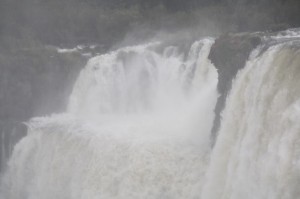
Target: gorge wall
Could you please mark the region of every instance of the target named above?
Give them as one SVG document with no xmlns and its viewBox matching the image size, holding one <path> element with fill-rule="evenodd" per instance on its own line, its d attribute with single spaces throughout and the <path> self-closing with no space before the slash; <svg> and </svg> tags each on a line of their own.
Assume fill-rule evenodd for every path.
<svg viewBox="0 0 300 199">
<path fill-rule="evenodd" d="M 227 95 L 231 88 L 231 84 L 236 75 L 238 71 L 244 67 L 247 60 L 252 50 L 259 45 L 262 41 L 261 36 L 263 35 L 260 33 L 241 33 L 239 34 L 226 34 L 221 36 L 217 38 L 210 51 L 209 58 L 218 70 L 219 77 L 218 84 L 217 88 L 220 95 L 218 99 L 217 104 L 215 108 L 215 118 L 214 125 L 212 131 L 212 139 L 214 140 L 217 136 L 216 134 L 219 128 L 220 124 L 221 117 L 221 113 L 224 108 Z"/>
<path fill-rule="evenodd" d="M 0 56 L 1 63 L 0 68 L 0 141 L 1 145 L 0 152 L 1 156 L 0 163 L 0 172 L 5 163 L 15 143 L 27 133 L 27 127 L 23 123 L 33 117 L 62 112 L 66 109 L 67 101 L 72 89 L 72 86 L 87 59 L 78 52 L 68 53 L 58 53 L 56 49 L 50 49 L 44 48 L 37 52 L 29 50 L 13 52 L 8 56 Z M 224 108 L 226 97 L 231 88 L 231 83 L 239 70 L 244 67 L 247 60 L 252 50 L 262 43 L 263 38 L 267 33 L 240 33 L 238 34 L 225 34 L 217 38 L 210 51 L 209 58 L 218 70 L 219 78 L 217 89 L 220 95 L 215 108 L 215 119 L 212 131 L 212 139 L 214 143 L 221 120 L 221 113 Z"/>
<path fill-rule="evenodd" d="M 65 110 L 68 97 L 70 94 L 73 84 L 76 79 L 79 72 L 86 62 L 86 58 L 77 53 L 59 53 L 53 48 L 44 47 L 40 49 L 19 49 L 0 53 L 0 147 L 0 171 L 9 157 L 13 147 L 16 142 L 27 133 L 27 127 L 23 122 L 27 121 L 32 117 L 46 115 L 61 112 Z"/>
</svg>

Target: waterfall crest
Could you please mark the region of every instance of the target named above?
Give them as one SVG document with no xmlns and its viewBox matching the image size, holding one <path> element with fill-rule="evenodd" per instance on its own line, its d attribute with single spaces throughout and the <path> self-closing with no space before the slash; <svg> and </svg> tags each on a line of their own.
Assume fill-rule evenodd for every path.
<svg viewBox="0 0 300 199">
<path fill-rule="evenodd" d="M 197 198 L 203 183 L 203 177 L 210 149 L 209 138 L 213 120 L 213 110 L 217 97 L 216 87 L 217 81 L 217 73 L 213 66 L 207 58 L 213 41 L 210 37 L 193 43 L 187 52 L 175 46 L 165 46 L 158 43 L 123 48 L 91 59 L 79 76 L 70 99 L 68 113 L 44 118 L 35 118 L 30 122 L 28 135 L 17 144 L 15 148 L 2 184 L 2 197 L 12 199 L 69 199 L 86 198 L 90 199 L 107 198 Z"/>
<path fill-rule="evenodd" d="M 220 129 L 214 148 L 210 146 L 210 136 L 218 93 L 216 92 L 218 76 L 217 71 L 207 58 L 214 40 L 208 37 L 195 42 L 187 48 L 174 45 L 167 45 L 161 42 L 123 48 L 92 58 L 80 74 L 71 95 L 67 113 L 41 118 L 34 118 L 28 123 L 29 129 L 28 135 L 16 145 L 6 171 L 2 179 L 0 199 L 76 199 L 121 198 L 150 198 L 253 199 L 296 199 L 300 194 L 299 188 L 300 180 L 300 86 L 300 38 L 299 30 L 288 30 L 277 35 L 262 37 L 263 41 L 261 45 L 253 50 L 244 68 L 239 71 L 232 84 L 222 116 Z"/>
<path fill-rule="evenodd" d="M 155 43 L 131 47 L 125 47 L 113 52 L 92 58 L 80 75 L 70 98 L 69 112 L 86 117 L 88 115 L 97 114 L 124 114 L 159 110 L 168 108 L 172 108 L 186 104 L 186 100 L 192 99 L 198 94 L 201 87 L 208 81 L 216 81 L 217 77 L 207 58 L 213 41 L 212 39 L 208 38 L 203 40 L 194 42 L 188 52 L 181 52 L 179 48 L 175 46 L 169 46 L 161 48 L 160 43 Z"/>
<path fill-rule="evenodd" d="M 240 71 L 233 83 L 233 87 L 228 97 L 223 115 L 223 120 L 215 148 L 212 154 L 210 165 L 207 174 L 207 180 L 202 193 L 202 198 L 207 199 L 254 199 L 264 199 L 268 198 L 277 199 L 294 199 L 299 197 L 300 169 L 299 165 L 300 157 L 299 145 L 300 139 L 300 127 L 299 123 L 300 117 L 300 47 L 299 40 L 290 40 L 294 35 L 277 36 L 276 39 L 277 44 L 272 44 L 267 48 L 262 46 L 254 51 L 251 56 L 244 69 Z"/>
</svg>

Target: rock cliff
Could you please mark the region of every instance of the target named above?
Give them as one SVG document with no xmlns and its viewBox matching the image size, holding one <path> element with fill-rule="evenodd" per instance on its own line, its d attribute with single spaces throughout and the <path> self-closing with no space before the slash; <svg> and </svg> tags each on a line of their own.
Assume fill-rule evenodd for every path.
<svg viewBox="0 0 300 199">
<path fill-rule="evenodd" d="M 61 112 L 66 108 L 67 100 L 73 85 L 81 68 L 85 65 L 86 58 L 78 53 L 60 53 L 54 48 L 43 47 L 39 49 L 16 49 L 0 53 L 0 141 L 0 171 L 4 165 L 15 143 L 27 133 L 27 127 L 22 123 L 27 121 L 32 117 L 46 115 Z"/>
<path fill-rule="evenodd" d="M 226 34 L 221 36 L 217 38 L 211 49 L 209 56 L 209 58 L 218 70 L 219 78 L 217 89 L 220 94 L 215 109 L 215 118 L 213 127 L 212 132 L 212 139 L 214 143 L 214 141 L 217 135 L 216 135 L 220 125 L 221 117 L 221 113 L 224 108 L 227 95 L 231 88 L 231 84 L 237 73 L 240 69 L 244 67 L 247 60 L 252 50 L 256 48 L 262 41 L 260 33 L 241 33 L 239 34 Z"/>
</svg>

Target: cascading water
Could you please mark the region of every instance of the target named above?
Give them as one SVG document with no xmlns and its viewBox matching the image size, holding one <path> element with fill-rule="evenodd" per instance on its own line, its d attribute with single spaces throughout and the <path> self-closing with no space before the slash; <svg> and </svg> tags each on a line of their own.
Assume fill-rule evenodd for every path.
<svg viewBox="0 0 300 199">
<path fill-rule="evenodd" d="M 69 113 L 42 118 L 33 119 L 29 124 L 28 136 L 23 139 L 16 145 L 7 170 L 3 178 L 1 193 L 3 199 L 71 199 L 82 198 L 86 199 L 113 198 L 198 198 L 203 182 L 203 177 L 210 149 L 210 131 L 213 120 L 213 111 L 217 97 L 216 89 L 217 79 L 217 72 L 207 59 L 213 40 L 209 38 L 194 42 L 188 52 L 182 52 L 179 47 L 173 46 L 166 47 L 159 43 L 124 48 L 107 54 L 92 58 L 79 76 L 70 99 Z"/>
<path fill-rule="evenodd" d="M 68 113 L 44 118 L 35 118 L 30 122 L 28 135 L 16 145 L 2 181 L 0 199 L 67 199 L 132 198 L 165 198 L 241 199 L 299 199 L 300 171 L 300 86 L 300 35 L 298 30 L 290 30 L 276 36 L 268 37 L 264 43 L 253 51 L 244 69 L 240 71 L 233 82 L 232 89 L 228 97 L 216 143 L 212 152 L 210 150 L 210 134 L 213 118 L 213 111 L 217 97 L 216 88 L 217 74 L 213 66 L 207 58 L 213 39 L 205 39 L 195 42 L 190 48 L 188 53 L 175 46 L 166 47 L 159 43 L 124 48 L 91 59 L 79 76 L 70 99 Z"/>
<path fill-rule="evenodd" d="M 253 52 L 244 69 L 240 72 L 235 80 L 224 111 L 221 127 L 216 145 L 212 154 L 206 182 L 202 192 L 202 199 L 294 199 L 299 198 L 300 194 L 299 186 L 300 182 L 300 72 L 300 34 L 292 31 L 293 35 L 276 36 L 274 41 L 270 41 L 271 45 L 266 51 L 263 45 Z"/>
</svg>

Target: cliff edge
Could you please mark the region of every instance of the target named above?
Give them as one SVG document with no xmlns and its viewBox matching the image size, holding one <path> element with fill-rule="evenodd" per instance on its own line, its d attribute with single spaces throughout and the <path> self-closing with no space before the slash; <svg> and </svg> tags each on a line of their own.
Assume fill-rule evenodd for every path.
<svg viewBox="0 0 300 199">
<path fill-rule="evenodd" d="M 220 95 L 217 101 L 215 109 L 215 115 L 214 124 L 212 130 L 212 136 L 213 144 L 220 126 L 221 118 L 221 113 L 224 108 L 226 100 L 227 95 L 231 88 L 232 81 L 235 77 L 238 71 L 244 67 L 247 60 L 252 50 L 262 43 L 262 41 L 260 33 L 241 33 L 237 34 L 225 34 L 217 38 L 210 51 L 209 58 L 215 66 L 218 71 L 219 77 L 217 88 Z"/>
</svg>

